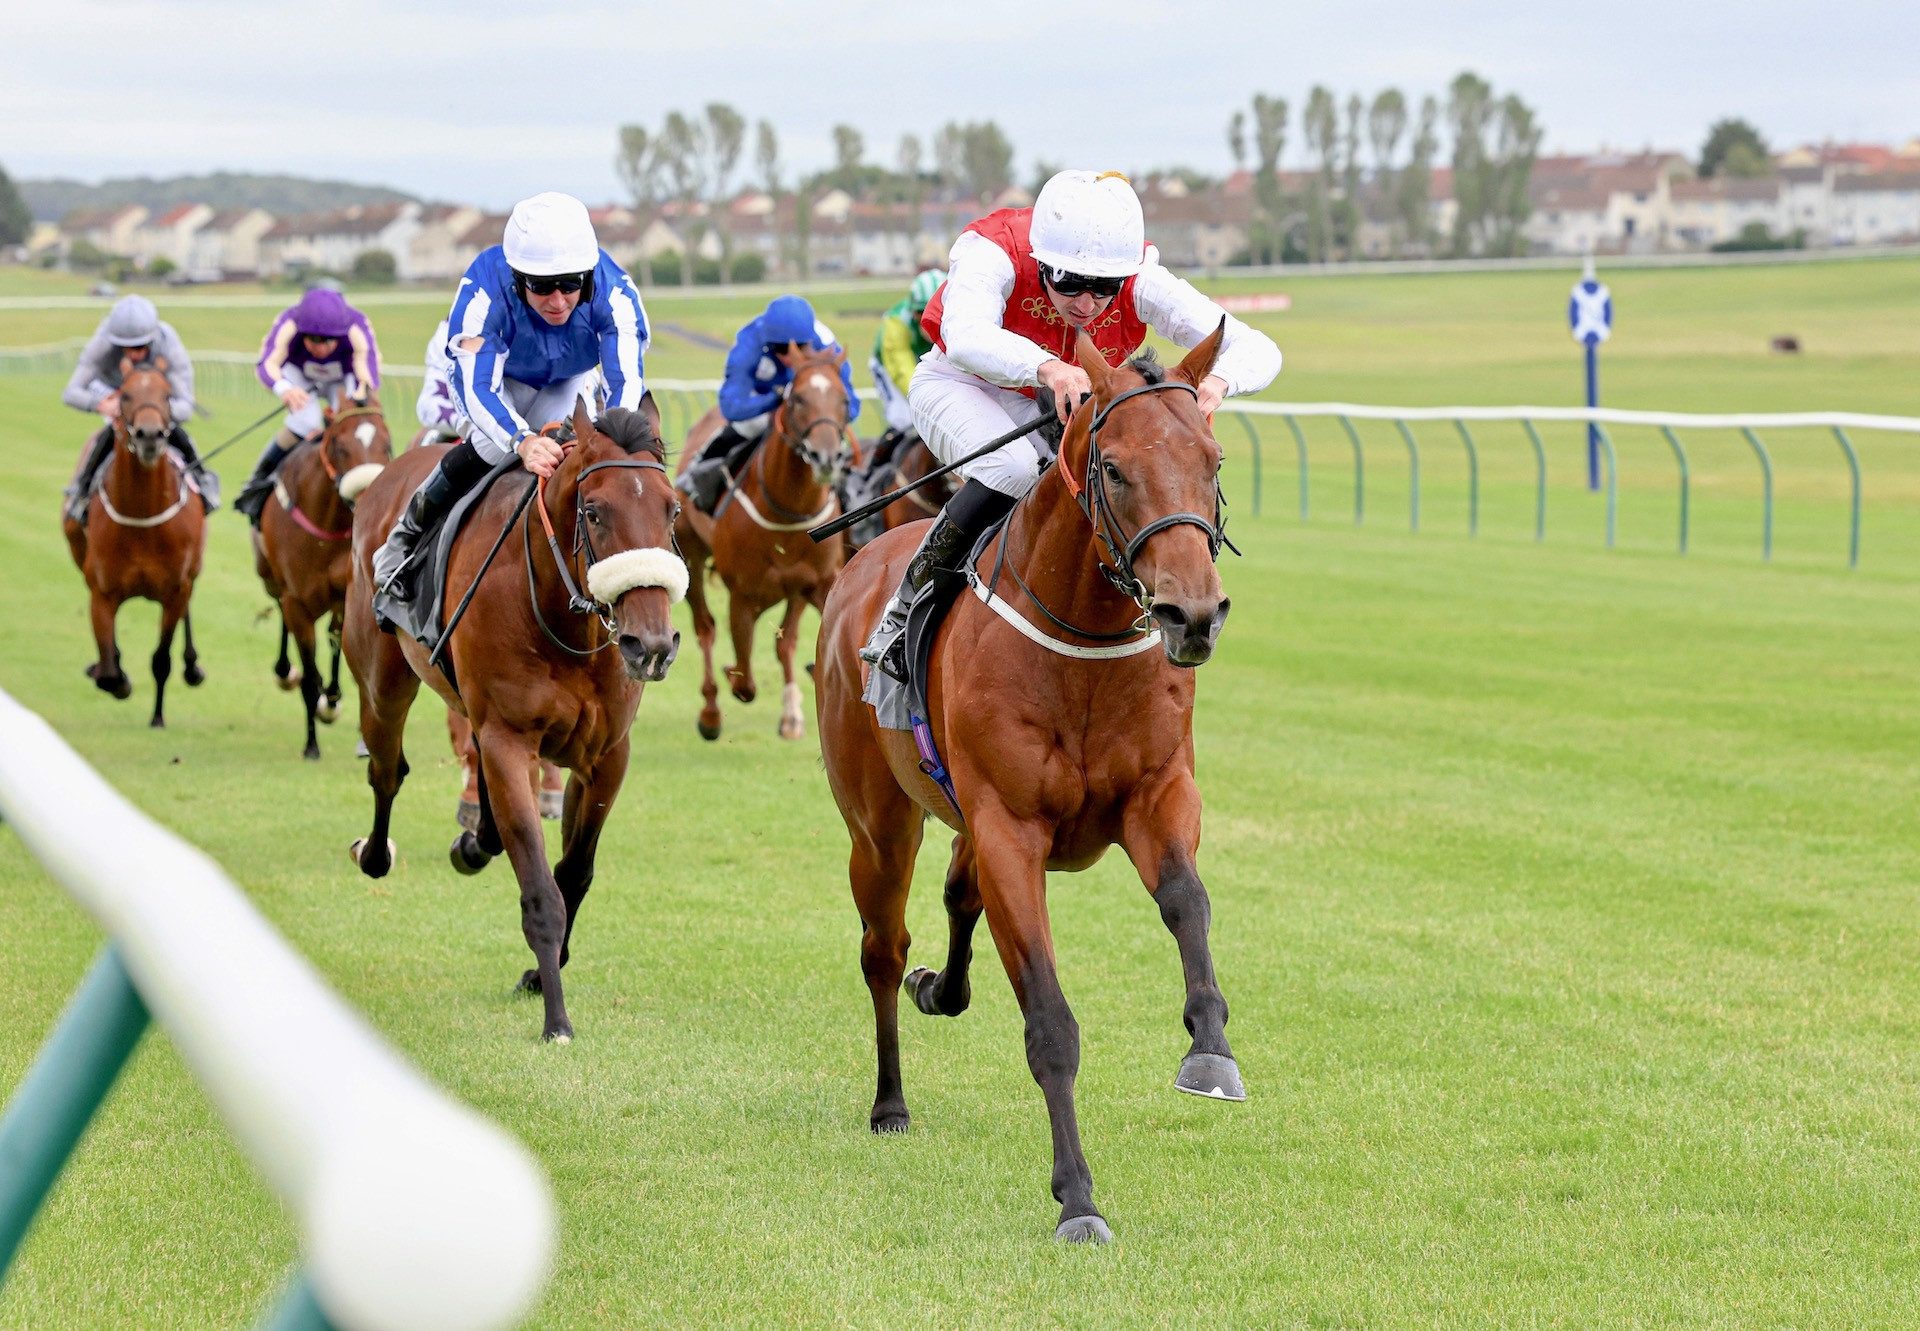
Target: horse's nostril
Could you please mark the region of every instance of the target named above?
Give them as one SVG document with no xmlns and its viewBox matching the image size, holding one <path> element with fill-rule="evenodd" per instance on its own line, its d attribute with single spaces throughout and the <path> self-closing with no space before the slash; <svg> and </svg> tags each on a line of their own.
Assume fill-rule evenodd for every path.
<svg viewBox="0 0 1920 1331">
<path fill-rule="evenodd" d="M 1171 603 L 1161 602 L 1153 605 L 1150 614 L 1166 630 L 1171 633 L 1184 632 L 1189 622 L 1188 616 L 1182 608 Z"/>
</svg>

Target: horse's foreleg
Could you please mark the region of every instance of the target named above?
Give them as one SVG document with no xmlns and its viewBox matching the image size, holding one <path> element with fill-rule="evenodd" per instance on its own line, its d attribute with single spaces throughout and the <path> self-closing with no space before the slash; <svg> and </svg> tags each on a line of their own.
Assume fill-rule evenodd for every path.
<svg viewBox="0 0 1920 1331">
<path fill-rule="evenodd" d="M 547 864 L 543 832 L 533 791 L 526 777 L 535 753 L 525 737 L 497 723 L 484 723 L 475 728 L 485 785 L 483 807 L 496 821 L 520 885 L 523 935 L 536 960 L 536 967 L 522 976 L 520 988 L 541 993 L 544 1004 L 543 1040 L 570 1042 L 574 1032 L 565 1009 L 560 977 L 560 954 L 566 931 L 566 903 Z"/>
<path fill-rule="evenodd" d="M 780 737 L 791 740 L 801 738 L 805 732 L 800 689 L 797 683 L 794 665 L 801 619 L 808 604 L 804 596 L 796 595 L 789 598 L 786 611 L 776 639 L 776 651 L 783 673 L 782 707 L 778 730 Z"/>
<path fill-rule="evenodd" d="M 316 720 L 322 689 L 322 680 L 317 658 L 316 624 L 302 607 L 289 596 L 283 603 L 282 615 L 283 625 L 292 634 L 300 656 L 299 684 L 305 711 L 306 741 L 302 757 L 310 761 L 319 761 L 321 754 L 317 741 Z"/>
<path fill-rule="evenodd" d="M 91 591 L 90 616 L 97 647 L 97 661 L 87 672 L 98 688 L 121 700 L 131 696 L 132 686 L 121 667 L 115 627 L 119 603 L 96 589 Z"/>
<path fill-rule="evenodd" d="M 917 1008 L 930 1015 L 959 1016 L 970 1004 L 969 974 L 972 951 L 971 940 L 982 909 L 971 844 L 965 836 L 955 836 L 943 897 L 949 921 L 949 949 L 945 967 L 939 973 L 920 967 L 908 975 L 904 983 Z"/>
<path fill-rule="evenodd" d="M 162 729 L 165 724 L 163 708 L 165 686 L 172 671 L 172 645 L 174 634 L 185 612 L 185 606 L 191 588 L 184 588 L 171 600 L 162 604 L 158 642 L 150 663 L 155 686 L 155 699 L 149 726 Z"/>
<path fill-rule="evenodd" d="M 205 681 L 205 674 L 199 664 L 199 658 L 194 642 L 190 608 L 183 612 L 182 622 L 184 633 L 183 672 L 183 681 L 190 687 L 197 687 Z"/>
<path fill-rule="evenodd" d="M 703 678 L 701 688 L 703 703 L 697 723 L 698 732 L 707 740 L 716 740 L 721 733 L 722 714 L 717 704 L 718 691 L 713 660 L 716 637 L 716 623 L 708 601 L 705 574 L 706 560 L 696 547 L 688 554 L 689 576 L 688 602 L 703 660 Z"/>
<path fill-rule="evenodd" d="M 860 962 L 875 1011 L 877 1078 L 869 1126 L 874 1133 L 906 1132 L 911 1122 L 902 1084 L 899 1058 L 898 1003 L 910 940 L 905 917 L 913 867 L 925 825 L 917 806 L 883 774 L 889 788 L 870 788 L 861 811 L 861 825 L 849 824 L 854 840 L 848 869 L 853 896 L 862 924 Z"/>
<path fill-rule="evenodd" d="M 581 904 L 593 881 L 598 841 L 606 819 L 624 781 L 629 761 L 629 741 L 623 737 L 617 745 L 607 751 L 584 778 L 576 773 L 570 780 L 564 829 L 563 854 L 554 869 L 554 878 L 564 901 L 566 916 L 559 961 L 563 967 L 569 959 L 570 937 Z"/>
<path fill-rule="evenodd" d="M 368 750 L 367 779 L 375 798 L 374 823 L 369 837 L 354 842 L 349 852 L 364 874 L 378 879 L 391 868 L 395 848 L 389 836 L 392 803 L 409 769 L 402 749 L 406 719 L 419 687 L 419 680 L 408 665 L 401 648 L 391 635 L 381 634 L 372 622 L 371 612 L 357 609 L 349 616 L 347 655 L 358 685 L 361 737 Z"/>
<path fill-rule="evenodd" d="M 740 591 L 729 587 L 729 625 L 735 663 L 726 670 L 732 695 L 741 703 L 752 703 L 758 695 L 752 672 L 753 638 L 758 619 L 766 607 L 751 601 Z"/>
<path fill-rule="evenodd" d="M 1045 895 L 1045 862 L 1051 831 L 1016 816 L 992 801 L 966 811 L 983 901 L 990 930 L 1025 1017 L 1025 1044 L 1030 1070 L 1044 1097 L 1050 1120 L 1053 1149 L 1052 1194 L 1062 1205 L 1055 1238 L 1070 1241 L 1106 1242 L 1112 1235 L 1093 1203 L 1091 1173 L 1083 1154 L 1073 1092 L 1080 1060 L 1079 1030 L 1058 980 Z"/>
<path fill-rule="evenodd" d="M 299 677 L 294 671 L 289 654 L 289 630 L 283 605 L 281 612 L 278 654 L 273 670 L 280 688 L 289 692 L 299 684 Z"/>
<path fill-rule="evenodd" d="M 1177 942 L 1185 983 L 1184 1024 L 1193 1040 L 1175 1079 L 1177 1090 L 1234 1102 L 1245 1099 L 1245 1088 L 1225 1034 L 1229 1011 L 1214 974 L 1209 944 L 1210 900 L 1195 866 L 1201 821 L 1201 798 L 1192 777 L 1183 772 L 1162 785 L 1134 797 L 1123 823 L 1122 844 L 1160 910 L 1161 918 Z"/>
<path fill-rule="evenodd" d="M 332 725 L 338 716 L 342 692 L 340 682 L 340 671 L 342 655 L 342 613 L 336 609 L 330 616 L 327 633 L 331 656 L 329 679 L 317 711 L 318 720 L 326 724 Z"/>
</svg>

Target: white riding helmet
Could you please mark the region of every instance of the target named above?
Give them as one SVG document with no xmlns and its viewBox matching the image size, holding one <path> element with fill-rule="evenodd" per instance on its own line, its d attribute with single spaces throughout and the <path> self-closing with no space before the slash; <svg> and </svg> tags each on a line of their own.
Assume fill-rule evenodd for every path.
<svg viewBox="0 0 1920 1331">
<path fill-rule="evenodd" d="M 148 345 L 158 333 L 159 321 L 156 308 L 149 298 L 138 295 L 128 295 L 114 305 L 107 318 L 106 329 L 108 339 L 114 346 L 133 347 Z"/>
<path fill-rule="evenodd" d="M 587 209 L 580 201 L 564 193 L 546 192 L 521 201 L 514 207 L 504 230 L 503 245 L 506 260 L 514 271 L 531 276 L 552 276 L 591 272 L 598 262 L 599 246 Z"/>
<path fill-rule="evenodd" d="M 1090 277 L 1131 277 L 1141 270 L 1146 255 L 1142 208 L 1126 177 L 1120 173 L 1067 170 L 1054 175 L 1042 188 L 1033 206 L 1030 241 L 1034 258 L 1043 265 Z"/>
</svg>

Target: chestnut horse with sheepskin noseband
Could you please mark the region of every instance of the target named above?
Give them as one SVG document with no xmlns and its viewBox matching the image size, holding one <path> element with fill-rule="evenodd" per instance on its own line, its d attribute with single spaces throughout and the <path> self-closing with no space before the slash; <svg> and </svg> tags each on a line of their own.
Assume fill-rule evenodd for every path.
<svg viewBox="0 0 1920 1331">
<path fill-rule="evenodd" d="M 709 561 L 727 587 L 734 665 L 726 671 L 734 698 L 748 704 L 758 696 L 751 663 L 755 624 L 769 608 L 786 605 L 775 647 L 784 677 L 778 734 L 796 740 L 805 730 L 794 661 L 801 618 L 808 605 L 820 607 L 845 561 L 847 547 L 841 537 L 815 544 L 806 530 L 837 515 L 836 482 L 856 452 L 841 373 L 844 352 L 802 349 L 792 364 L 794 377 L 763 441 L 712 518 L 689 506 L 678 521 L 677 538 L 688 559 L 691 578 L 689 599 L 704 665 L 699 734 L 717 740 L 723 724 L 713 666 L 716 622 L 707 602 L 705 572 Z M 691 430 L 682 459 L 682 471 L 723 423 L 716 408 Z"/>
<path fill-rule="evenodd" d="M 1058 457 L 968 573 L 969 585 L 938 630 L 930 652 L 926 748 L 906 732 L 882 729 L 862 696 L 865 667 L 857 655 L 915 550 L 920 528 L 888 531 L 852 560 L 826 604 L 817 652 L 818 717 L 827 776 L 852 838 L 850 881 L 863 926 L 860 958 L 875 1010 L 879 1077 L 870 1121 L 875 1132 L 906 1131 L 910 1119 L 900 1080 L 897 1011 L 901 990 L 925 1014 L 956 1016 L 968 1006 L 972 931 L 983 911 L 1025 1018 L 1027 1057 L 1051 1118 L 1059 1238 L 1100 1242 L 1111 1236 L 1095 1205 L 1073 1104 L 1080 1036 L 1057 975 L 1046 898 L 1046 871 L 1085 869 L 1114 844 L 1123 847 L 1175 938 L 1185 977 L 1184 1021 L 1193 1041 L 1174 1083 L 1181 1090 L 1233 1101 L 1244 1097 L 1208 948 L 1209 900 L 1196 868 L 1201 822 L 1192 733 L 1195 667 L 1209 659 L 1228 608 L 1214 561 L 1222 541 L 1217 475 L 1222 455 L 1194 393 L 1216 360 L 1224 324 L 1169 372 L 1145 358 L 1111 369 L 1083 334 L 1076 349 L 1094 392 L 1073 414 Z M 907 972 L 906 900 L 926 816 L 938 817 L 957 832 L 945 890 L 950 936 L 945 967 Z"/>
<path fill-rule="evenodd" d="M 173 427 L 165 359 L 155 358 L 141 363 L 122 358 L 118 416 L 113 420 L 114 446 L 98 488 L 91 497 L 85 525 L 63 517 L 63 532 L 90 591 L 91 619 L 98 655 L 86 671 L 98 688 L 123 701 L 132 694 L 132 684 L 122 668 L 116 637 L 117 609 L 127 600 L 143 597 L 161 605 L 159 641 L 150 663 L 156 691 L 150 726 L 164 727 L 163 695 L 171 670 L 171 644 L 176 629 L 184 624 L 183 680 L 194 687 L 204 680 L 193 641 L 189 604 L 205 556 L 205 511 L 192 490 L 185 469 L 165 448 Z"/>
<path fill-rule="evenodd" d="M 544 996 L 543 1038 L 565 1042 L 573 1037 L 560 979 L 577 910 L 593 879 L 598 838 L 627 772 L 630 729 L 645 682 L 663 679 L 679 648 L 670 609 L 686 593 L 687 568 L 671 544 L 679 497 L 669 481 L 654 400 L 647 394 L 638 410 L 613 409 L 595 422 L 579 402 L 572 421 L 577 440 L 526 506 L 528 476 L 510 473 L 478 500 L 452 548 L 444 593 L 447 611 L 471 590 L 471 601 L 435 666 L 428 649 L 410 638 L 380 632 L 371 606 L 371 562 L 414 491 L 441 455 L 438 447 L 409 450 L 387 468 L 355 505 L 353 544 L 354 582 L 347 601 L 346 654 L 360 691 L 360 721 L 375 799 L 373 829 L 350 852 L 364 874 L 377 878 L 387 873 L 396 852 L 387 834 L 394 797 L 408 769 L 401 745 L 407 713 L 423 680 L 471 722 L 481 756 L 480 828 L 457 838 L 450 854 L 461 872 L 476 872 L 504 849 L 519 880 L 523 933 L 537 963 L 520 978 L 521 988 Z M 561 825 L 564 853 L 549 870 L 537 799 L 527 774 L 540 756 L 569 770 Z"/>
<path fill-rule="evenodd" d="M 376 396 L 345 400 L 340 410 L 326 408 L 322 435 L 295 450 L 278 468 L 271 500 L 262 508 L 260 524 L 253 534 L 257 574 L 281 610 L 282 630 L 275 673 L 283 688 L 301 687 L 306 719 L 305 759 L 319 760 L 315 720 L 330 724 L 336 719 L 341 695 L 339 674 L 345 597 L 352 572 L 352 505 L 391 460 L 391 436 Z M 331 669 L 323 692 L 317 655 L 317 625 L 330 615 Z M 298 648 L 300 663 L 296 672 L 286 656 L 289 634 Z"/>
</svg>

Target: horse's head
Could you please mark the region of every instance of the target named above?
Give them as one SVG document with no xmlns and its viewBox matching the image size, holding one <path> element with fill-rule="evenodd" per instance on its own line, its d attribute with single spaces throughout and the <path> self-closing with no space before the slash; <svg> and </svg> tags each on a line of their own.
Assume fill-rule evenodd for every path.
<svg viewBox="0 0 1920 1331">
<path fill-rule="evenodd" d="M 342 499 L 351 505 L 391 461 L 391 437 L 378 398 L 368 390 L 363 396 L 345 398 L 339 410 L 324 408 L 325 427 L 320 444 L 324 466 Z"/>
<path fill-rule="evenodd" d="M 1061 466 L 1107 552 L 1103 564 L 1113 585 L 1142 604 L 1161 629 L 1166 656 L 1175 665 L 1194 668 L 1209 659 L 1229 609 L 1215 563 L 1222 540 L 1218 476 L 1223 455 L 1193 391 L 1212 369 L 1224 335 L 1224 323 L 1169 371 L 1147 355 L 1118 368 L 1109 367 L 1084 332 L 1077 339 L 1076 357 L 1091 379 L 1094 397 L 1075 412 L 1062 448 Z"/>
<path fill-rule="evenodd" d="M 119 390 L 119 421 L 128 445 L 142 466 L 154 466 L 172 429 L 171 392 L 164 358 L 153 356 L 139 363 L 126 356 L 121 361 L 122 381 Z"/>
<path fill-rule="evenodd" d="M 819 484 L 830 485 L 852 457 L 848 445 L 849 407 L 840 371 L 847 358 L 841 349 L 811 349 L 796 344 L 789 363 L 794 371 L 779 417 L 780 434 L 790 448 L 809 468 Z"/>
<path fill-rule="evenodd" d="M 577 401 L 572 424 L 578 441 L 563 465 L 573 486 L 577 544 L 589 560 L 585 575 L 586 593 L 597 603 L 633 679 L 661 681 L 678 654 L 679 635 L 672 625 L 671 607 L 687 593 L 688 569 L 673 544 L 673 525 L 679 511 L 678 497 L 666 467 L 657 406 L 648 392 L 637 410 L 613 409 L 597 420 L 589 419 L 585 401 Z"/>
</svg>

